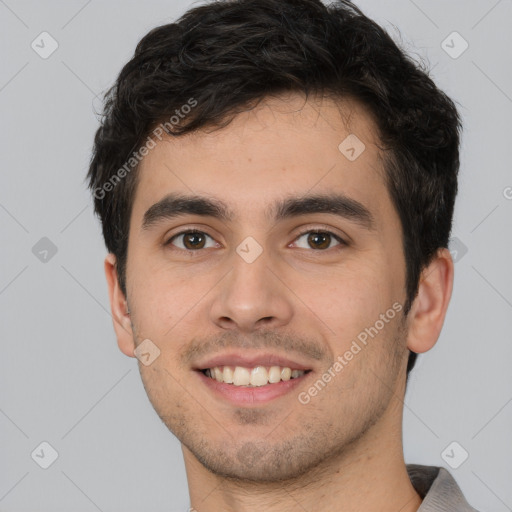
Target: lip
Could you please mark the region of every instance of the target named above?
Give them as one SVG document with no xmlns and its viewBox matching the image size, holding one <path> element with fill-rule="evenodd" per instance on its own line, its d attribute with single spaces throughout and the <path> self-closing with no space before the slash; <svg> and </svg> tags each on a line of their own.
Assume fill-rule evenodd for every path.
<svg viewBox="0 0 512 512">
<path fill-rule="evenodd" d="M 238 366 L 252 368 L 259 366 L 269 367 L 273 366 L 288 367 L 293 370 L 312 370 L 311 365 L 282 356 L 278 354 L 262 353 L 256 353 L 250 354 L 246 351 L 234 352 L 219 354 L 211 358 L 200 361 L 195 365 L 193 369 L 198 370 L 206 370 L 204 369 L 226 366 Z"/>
<path fill-rule="evenodd" d="M 202 382 L 215 396 L 228 401 L 235 406 L 244 407 L 262 405 L 290 393 L 303 383 L 313 372 L 309 372 L 299 377 L 285 381 L 281 381 L 277 383 L 254 387 L 237 386 L 219 382 L 214 379 L 203 374 L 200 370 L 194 372 Z"/>
</svg>

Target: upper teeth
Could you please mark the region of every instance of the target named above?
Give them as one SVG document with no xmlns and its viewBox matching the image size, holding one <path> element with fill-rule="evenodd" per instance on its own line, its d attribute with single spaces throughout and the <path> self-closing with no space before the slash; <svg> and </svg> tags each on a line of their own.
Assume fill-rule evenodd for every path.
<svg viewBox="0 0 512 512">
<path fill-rule="evenodd" d="M 276 383 L 282 380 L 287 381 L 291 379 L 299 377 L 306 373 L 302 370 L 293 370 L 288 367 L 273 366 L 269 367 L 259 366 L 252 368 L 237 366 L 235 367 L 226 366 L 210 368 L 205 371 L 206 375 L 218 381 L 239 386 L 262 386 L 271 383 Z"/>
</svg>

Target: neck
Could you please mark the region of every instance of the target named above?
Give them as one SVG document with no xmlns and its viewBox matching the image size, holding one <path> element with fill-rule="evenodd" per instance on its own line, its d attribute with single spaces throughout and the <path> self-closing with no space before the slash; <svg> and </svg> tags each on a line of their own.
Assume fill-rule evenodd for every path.
<svg viewBox="0 0 512 512">
<path fill-rule="evenodd" d="M 421 499 L 410 482 L 403 457 L 401 430 L 401 413 L 397 430 L 390 429 L 386 418 L 366 431 L 358 440 L 308 473 L 294 479 L 272 483 L 233 480 L 213 474 L 206 470 L 186 447 L 183 448 L 192 508 L 198 512 L 259 512 L 263 510 L 270 512 L 284 512 L 300 510 L 363 512 L 416 512 L 421 504 Z M 395 418 L 401 404 L 397 404 L 394 411 L 389 410 L 388 420 Z"/>
</svg>

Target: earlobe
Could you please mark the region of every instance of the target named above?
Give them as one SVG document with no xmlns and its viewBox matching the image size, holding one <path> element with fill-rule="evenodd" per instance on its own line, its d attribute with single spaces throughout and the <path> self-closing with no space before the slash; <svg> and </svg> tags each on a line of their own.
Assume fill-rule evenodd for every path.
<svg viewBox="0 0 512 512">
<path fill-rule="evenodd" d="M 130 314 L 126 299 L 119 285 L 116 264 L 116 258 L 114 254 L 110 253 L 105 257 L 104 267 L 108 288 L 112 316 L 114 328 L 116 335 L 119 348 L 124 354 L 131 357 L 135 357 L 134 351 L 135 344 L 131 322 Z"/>
<path fill-rule="evenodd" d="M 452 291 L 454 273 L 453 262 L 449 249 L 443 248 L 438 251 L 432 261 L 423 271 L 421 276 L 417 295 L 414 301 L 409 314 L 409 327 L 407 341 L 407 349 L 417 353 L 422 353 L 431 349 L 438 340 L 445 318 Z"/>
</svg>

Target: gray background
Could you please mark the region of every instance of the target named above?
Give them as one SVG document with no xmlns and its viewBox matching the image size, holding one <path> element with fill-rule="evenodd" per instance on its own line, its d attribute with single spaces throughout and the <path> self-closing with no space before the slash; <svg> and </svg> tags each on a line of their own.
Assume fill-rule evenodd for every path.
<svg viewBox="0 0 512 512">
<path fill-rule="evenodd" d="M 110 85 L 140 39 L 151 27 L 172 21 L 193 4 L 188 0 L 158 1 L 30 1 L 0 0 L 0 107 L 1 139 L 0 206 L 1 240 L 0 306 L 2 341 L 0 364 L 0 511 L 184 511 L 189 503 L 179 443 L 170 435 L 149 404 L 139 378 L 136 362 L 117 351 L 102 267 L 105 250 L 84 181 L 101 101 L 97 96 Z M 512 4 L 510 0 L 443 1 L 439 0 L 362 0 L 359 5 L 393 34 L 410 52 L 429 61 L 434 79 L 458 102 L 465 124 L 459 194 L 453 232 L 457 254 L 455 289 L 443 332 L 437 346 L 421 359 L 410 380 L 404 411 L 404 439 L 406 461 L 449 467 L 460 460 L 465 449 L 470 455 L 457 469 L 450 469 L 471 503 L 482 511 L 512 511 L 512 374 L 510 367 L 512 352 L 512 243 L 512 176 L 510 160 L 512 101 L 511 33 Z M 44 60 L 30 46 L 43 30 L 49 32 L 60 47 Z M 440 45 L 455 30 L 470 44 L 468 50 L 454 59 Z M 35 463 L 51 456 L 48 449 L 31 459 L 32 452 L 45 440 L 60 454 L 47 470 Z M 463 41 L 453 36 L 446 41 L 452 53 L 461 51 Z M 51 240 L 58 252 L 44 255 L 45 237 Z M 458 444 L 453 451 L 444 449 L 455 440 Z"/>
</svg>

